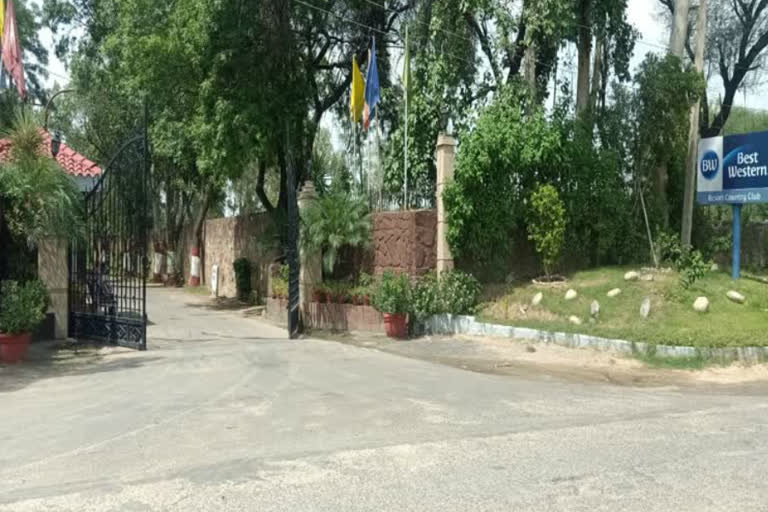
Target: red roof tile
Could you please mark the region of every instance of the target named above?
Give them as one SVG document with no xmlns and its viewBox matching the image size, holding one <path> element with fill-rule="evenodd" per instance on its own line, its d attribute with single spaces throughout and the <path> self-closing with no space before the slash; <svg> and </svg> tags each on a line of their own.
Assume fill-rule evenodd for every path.
<svg viewBox="0 0 768 512">
<path fill-rule="evenodd" d="M 72 176 L 83 177 L 99 177 L 102 173 L 102 169 L 94 162 L 84 157 L 62 142 L 56 160 L 63 170 Z M 10 158 L 11 144 L 10 139 L 0 139 L 0 162 L 6 161 Z M 51 153 L 51 146 L 52 138 L 49 132 L 41 130 L 44 142 L 44 150 L 49 156 Z"/>
</svg>

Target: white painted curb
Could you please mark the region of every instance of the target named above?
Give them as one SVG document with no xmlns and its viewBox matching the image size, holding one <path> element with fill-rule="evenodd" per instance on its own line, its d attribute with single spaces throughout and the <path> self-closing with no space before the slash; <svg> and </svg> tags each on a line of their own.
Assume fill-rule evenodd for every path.
<svg viewBox="0 0 768 512">
<path fill-rule="evenodd" d="M 655 345 L 647 343 L 597 337 L 588 335 L 548 331 L 478 322 L 474 316 L 446 315 L 434 315 L 424 322 L 422 326 L 427 334 L 444 335 L 459 334 L 517 339 L 572 348 L 589 348 L 605 352 L 612 352 L 627 355 L 639 353 L 674 358 L 691 358 L 700 357 L 724 362 L 741 361 L 753 363 L 768 361 L 768 347 L 735 347 L 713 348 L 684 346 Z"/>
</svg>

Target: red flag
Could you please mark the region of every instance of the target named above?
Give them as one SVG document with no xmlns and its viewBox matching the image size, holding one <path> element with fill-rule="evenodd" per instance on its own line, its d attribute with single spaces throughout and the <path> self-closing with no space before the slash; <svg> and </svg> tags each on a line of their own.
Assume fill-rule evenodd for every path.
<svg viewBox="0 0 768 512">
<path fill-rule="evenodd" d="M 5 22 L 2 40 L 2 63 L 8 71 L 11 77 L 15 82 L 19 93 L 23 100 L 27 98 L 27 90 L 22 59 L 22 54 L 14 5 L 13 0 L 8 0 L 5 17 Z"/>
</svg>

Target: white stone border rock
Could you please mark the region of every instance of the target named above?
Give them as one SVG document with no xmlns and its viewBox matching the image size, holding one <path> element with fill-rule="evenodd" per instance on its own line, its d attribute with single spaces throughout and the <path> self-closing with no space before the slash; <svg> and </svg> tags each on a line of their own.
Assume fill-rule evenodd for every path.
<svg viewBox="0 0 768 512">
<path fill-rule="evenodd" d="M 626 355 L 639 354 L 654 354 L 661 357 L 678 358 L 693 358 L 698 357 L 723 363 L 737 361 L 756 363 L 768 361 L 768 347 L 740 347 L 712 348 L 684 346 L 655 345 L 647 343 L 604 338 L 582 334 L 555 332 L 478 322 L 474 316 L 459 316 L 446 314 L 433 316 L 421 326 L 426 334 L 443 335 L 462 334 L 466 335 L 511 338 L 546 344 L 553 344 L 570 348 L 589 348 L 605 352 L 611 352 Z"/>
</svg>

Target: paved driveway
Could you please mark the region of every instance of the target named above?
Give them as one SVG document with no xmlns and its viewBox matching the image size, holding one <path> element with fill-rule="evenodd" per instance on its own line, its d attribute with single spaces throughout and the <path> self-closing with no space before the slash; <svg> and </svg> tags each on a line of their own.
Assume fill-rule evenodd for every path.
<svg viewBox="0 0 768 512">
<path fill-rule="evenodd" d="M 767 397 L 737 389 L 713 393 L 672 388 L 640 389 L 543 377 L 487 375 L 333 342 L 284 340 L 282 330 L 230 313 L 205 309 L 181 291 L 151 290 L 150 350 L 144 353 L 104 350 L 93 361 L 50 372 L 29 369 L 0 372 L 0 481 L 0 511 L 217 511 L 474 510 L 739 511 L 768 509 Z"/>
</svg>

